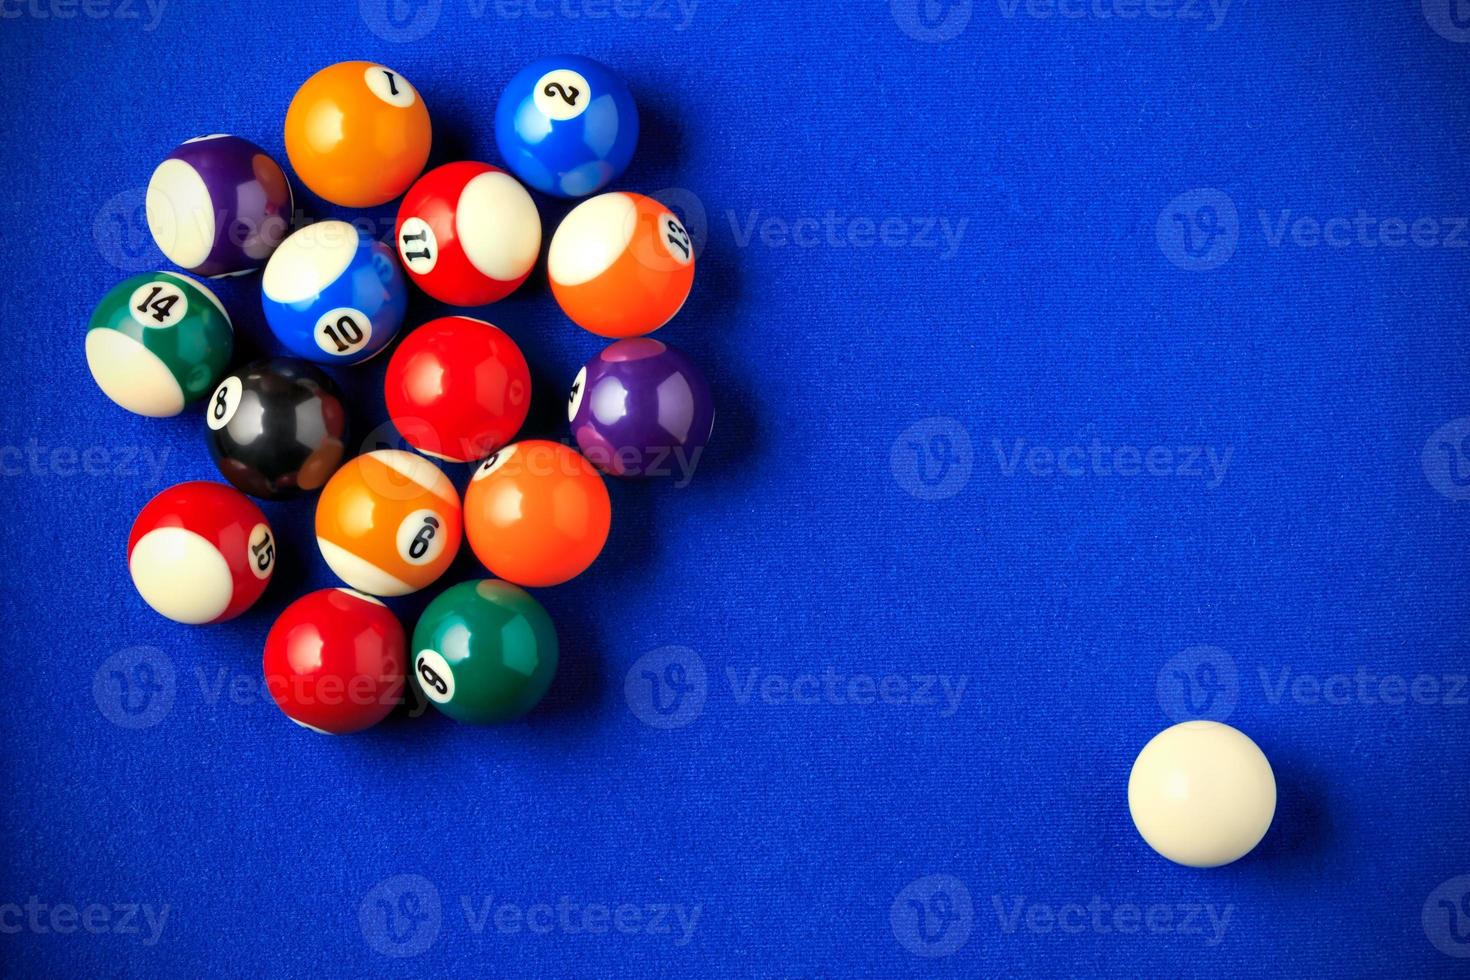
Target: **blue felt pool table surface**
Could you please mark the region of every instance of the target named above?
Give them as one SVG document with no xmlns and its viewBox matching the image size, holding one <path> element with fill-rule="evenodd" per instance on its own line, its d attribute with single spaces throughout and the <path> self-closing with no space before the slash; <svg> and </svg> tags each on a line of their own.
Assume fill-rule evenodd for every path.
<svg viewBox="0 0 1470 980">
<path fill-rule="evenodd" d="M 0 231 L 5 256 L 0 557 L 9 696 L 0 710 L 0 971 L 9 976 L 1464 976 L 1470 959 L 1470 319 L 1470 13 L 1452 0 L 1298 3 L 1281 0 L 899 0 L 825 4 L 746 0 L 363 0 L 360 4 L 3 0 Z M 274 617 L 297 593 L 335 583 L 313 544 L 311 500 L 264 505 L 282 541 L 279 574 L 255 609 L 218 627 L 175 626 L 146 608 L 128 582 L 125 536 L 141 504 L 170 483 L 216 477 L 196 409 L 168 421 L 133 417 L 106 400 L 89 377 L 81 339 L 93 304 L 125 275 L 167 265 L 148 236 L 141 205 L 150 170 L 180 140 L 208 132 L 243 134 L 285 162 L 281 122 L 295 87 L 326 63 L 359 58 L 394 66 L 419 87 L 434 120 L 432 163 L 498 158 L 491 119 L 500 88 L 526 62 L 563 51 L 589 55 L 625 74 L 643 111 L 642 143 L 619 187 L 655 194 L 686 218 L 700 248 L 693 296 L 659 337 L 687 351 L 709 375 L 720 412 L 711 448 L 690 480 L 612 484 L 614 527 L 602 559 L 573 583 L 535 591 L 561 634 L 562 668 L 544 704 L 521 723 L 479 729 L 405 711 L 363 735 L 328 739 L 287 723 L 260 688 L 261 643 Z M 1126 787 L 1132 759 L 1154 733 L 1190 717 L 1222 718 L 1254 738 L 1274 765 L 1280 805 L 1263 844 L 1239 863 L 1206 872 L 1173 865 L 1149 850 L 1130 823 Z M 483 311 L 527 352 L 536 396 L 526 435 L 565 440 L 565 388 L 601 343 L 560 314 L 542 265 L 522 290 Z M 254 275 L 217 284 L 237 329 L 237 361 L 274 349 Z M 338 372 L 366 439 L 388 442 L 380 360 Z M 353 216 L 387 237 L 396 204 L 349 213 L 296 186 L 303 217 Z M 390 604 L 410 627 L 436 588 Z M 483 574 L 467 547 L 441 585 Z M 537 195 L 547 238 L 569 205 Z M 415 292 L 408 327 L 446 310 Z"/>
</svg>

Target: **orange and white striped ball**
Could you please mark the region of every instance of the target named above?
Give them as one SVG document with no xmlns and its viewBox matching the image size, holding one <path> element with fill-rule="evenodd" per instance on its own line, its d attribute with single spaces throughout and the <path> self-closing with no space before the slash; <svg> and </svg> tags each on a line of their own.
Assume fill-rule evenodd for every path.
<svg viewBox="0 0 1470 980">
<path fill-rule="evenodd" d="M 664 205 L 650 197 L 628 192 L 614 192 L 591 198 L 573 209 L 563 220 L 553 236 L 548 255 L 548 275 L 553 295 L 569 318 L 592 333 L 609 338 L 625 338 L 652 333 L 674 317 L 687 299 L 693 282 L 695 259 L 691 238 L 678 218 Z"/>
<path fill-rule="evenodd" d="M 375 596 L 399 596 L 418 591 L 438 579 L 453 561 L 460 544 L 462 532 L 461 506 L 456 490 L 444 473 L 427 458 L 401 450 L 380 450 L 360 456 L 339 468 L 322 491 L 317 506 L 315 524 L 318 545 L 330 569 L 350 587 Z"/>
</svg>

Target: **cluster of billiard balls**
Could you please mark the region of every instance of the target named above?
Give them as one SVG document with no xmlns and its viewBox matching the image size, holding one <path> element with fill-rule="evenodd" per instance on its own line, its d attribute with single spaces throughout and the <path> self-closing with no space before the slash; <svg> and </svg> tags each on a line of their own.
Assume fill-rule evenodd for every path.
<svg viewBox="0 0 1470 980">
<path fill-rule="evenodd" d="M 118 284 L 98 303 L 85 339 L 92 376 L 111 401 L 142 416 L 172 416 L 202 397 L 209 450 L 228 484 L 200 481 L 170 487 L 142 507 L 128 539 L 128 564 L 137 591 L 154 610 L 182 624 L 217 623 L 241 614 L 262 595 L 276 566 L 277 544 L 269 522 L 247 495 L 276 501 L 319 490 L 314 529 L 325 563 L 348 587 L 307 594 L 284 609 L 266 639 L 263 664 L 267 688 L 289 719 L 322 732 L 345 733 L 376 725 L 402 697 L 407 681 L 438 709 L 461 722 L 486 723 L 518 718 L 541 700 L 557 668 L 558 646 L 552 620 L 524 588 L 562 584 L 590 567 L 608 539 L 612 510 L 602 475 L 649 476 L 672 454 L 696 460 L 712 433 L 714 410 L 709 385 L 687 356 L 647 336 L 675 317 L 693 286 L 694 256 L 689 236 L 673 212 L 639 193 L 601 191 L 628 167 L 638 138 L 638 110 L 624 81 L 596 61 L 570 56 L 537 61 L 512 78 L 497 107 L 494 135 L 508 171 L 479 162 L 453 162 L 424 174 L 431 138 L 430 118 L 418 91 L 397 71 L 364 61 L 329 65 L 302 84 L 285 115 L 285 147 L 298 179 L 327 201 L 354 208 L 380 205 L 401 196 L 392 248 L 344 221 L 321 221 L 291 230 L 295 202 L 285 170 L 256 144 L 230 135 L 205 136 L 179 145 L 153 172 L 145 202 L 150 231 L 168 259 L 196 277 L 236 276 L 262 269 L 261 298 L 267 324 L 290 356 L 266 358 L 229 372 L 234 346 L 231 319 L 215 294 L 196 278 L 168 271 L 139 275 Z M 538 208 L 524 185 L 563 198 L 588 196 L 559 225 L 548 250 L 548 278 L 556 302 L 573 322 L 614 342 L 583 367 L 571 389 L 568 415 L 579 452 L 556 441 L 515 440 L 530 407 L 531 381 L 525 357 L 508 333 L 466 315 L 437 318 L 406 333 L 388 361 L 384 395 L 389 418 L 412 451 L 387 449 L 349 458 L 348 413 L 335 382 L 316 365 L 355 365 L 385 350 L 403 326 L 409 281 L 447 305 L 478 306 L 504 298 L 526 280 L 542 250 Z M 379 597 L 403 596 L 434 584 L 454 560 L 463 537 L 494 578 L 454 585 L 430 602 L 409 638 Z M 479 461 L 463 497 L 431 458 L 458 463 Z"/>
</svg>

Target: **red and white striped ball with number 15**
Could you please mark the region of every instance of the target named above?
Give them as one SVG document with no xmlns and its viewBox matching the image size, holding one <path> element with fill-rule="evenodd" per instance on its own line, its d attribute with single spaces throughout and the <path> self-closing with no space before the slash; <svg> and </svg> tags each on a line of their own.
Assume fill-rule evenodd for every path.
<svg viewBox="0 0 1470 980">
<path fill-rule="evenodd" d="M 397 215 L 396 240 L 398 255 L 411 280 L 430 296 L 451 305 L 476 306 L 498 301 L 516 289 L 526 280 L 539 255 L 542 233 L 539 214 L 530 194 L 509 173 L 480 162 L 457 162 L 440 166 L 421 177 L 407 192 Z"/>
<path fill-rule="evenodd" d="M 129 568 L 136 589 L 151 607 L 168 619 L 187 624 L 213 623 L 231 619 L 248 609 L 264 592 L 276 565 L 276 538 L 260 509 L 238 490 L 214 482 L 196 481 L 176 485 L 156 495 L 142 510 L 134 522 L 128 541 Z"/>
</svg>

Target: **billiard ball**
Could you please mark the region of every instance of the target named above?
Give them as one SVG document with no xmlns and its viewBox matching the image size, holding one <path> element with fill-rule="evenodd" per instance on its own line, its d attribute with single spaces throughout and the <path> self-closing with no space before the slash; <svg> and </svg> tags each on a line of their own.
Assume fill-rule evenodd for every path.
<svg viewBox="0 0 1470 980">
<path fill-rule="evenodd" d="M 391 356 L 385 378 L 385 399 L 389 417 L 405 440 L 421 453 L 459 463 L 482 459 L 512 440 L 526 418 L 530 402 L 531 383 L 528 366 L 516 343 L 500 329 L 484 321 L 459 315 L 432 320 L 409 333 Z"/>
<path fill-rule="evenodd" d="M 617 340 L 582 367 L 570 391 L 568 414 L 574 436 L 584 455 L 604 473 L 627 477 L 668 475 L 678 468 L 684 477 L 690 475 L 710 437 L 715 413 L 712 395 L 703 375 L 684 354 L 650 337 Z"/>
<path fill-rule="evenodd" d="M 601 552 L 610 530 L 611 510 L 609 495 L 600 475 L 583 456 L 568 447 L 551 441 L 528 440 L 502 448 L 480 465 L 467 488 L 464 505 L 466 533 L 475 554 L 493 575 L 519 585 L 535 587 L 558 585 L 584 572 Z"/>
<path fill-rule="evenodd" d="M 411 280 L 433 298 L 457 306 L 478 306 L 499 300 L 521 286 L 536 263 L 541 246 L 541 224 L 537 209 L 527 190 L 505 171 L 482 163 L 456 162 L 431 170 L 413 185 L 400 206 L 395 234 L 399 257 Z"/>
<path fill-rule="evenodd" d="M 187 403 L 208 394 L 225 369 L 233 353 L 234 336 L 230 318 L 214 293 L 202 284 L 182 275 L 157 271 L 128 278 L 111 289 L 96 306 L 87 331 L 85 349 L 89 369 L 105 395 L 121 407 L 144 416 L 167 417 L 179 414 Z"/>
<path fill-rule="evenodd" d="M 317 542 L 327 564 L 339 578 L 356 590 L 379 596 L 397 596 L 415 592 L 437 580 L 453 561 L 461 540 L 461 505 L 454 486 L 435 464 L 420 455 L 400 450 L 379 450 L 357 457 L 341 467 L 328 482 L 318 499 L 315 520 Z"/>
<path fill-rule="evenodd" d="M 276 566 L 276 538 L 260 509 L 239 491 L 217 483 L 198 481 L 180 484 L 164 490 L 143 507 L 133 524 L 128 542 L 128 564 L 133 583 L 144 600 L 161 615 L 184 624 L 216 623 L 236 617 L 250 607 L 264 591 Z"/>
<path fill-rule="evenodd" d="M 286 113 L 284 140 L 289 161 L 302 182 L 320 197 L 339 205 L 359 208 L 380 205 L 402 194 L 422 171 L 431 149 L 431 123 L 424 102 L 412 84 L 394 70 L 370 62 L 350 61 L 327 66 L 310 77 L 295 94 Z"/>
<path fill-rule="evenodd" d="M 695 259 L 689 235 L 676 217 L 658 201 L 642 195 L 616 191 L 582 202 L 565 217 L 553 236 L 548 255 L 548 276 L 554 297 L 569 318 L 592 333 L 613 339 L 652 333 L 670 320 L 686 301 L 693 282 Z"/>
<path fill-rule="evenodd" d="M 520 718 L 537 705 L 553 680 L 558 662 L 558 641 L 552 621 L 540 604 L 522 589 L 506 582 L 488 579 L 461 583 L 446 590 L 427 605 L 414 630 L 411 675 L 418 691 L 441 712 L 462 723 L 488 724 Z"/>
<path fill-rule="evenodd" d="M 329 220 L 305 226 L 288 237 L 270 258 L 262 278 L 262 303 L 266 319 L 277 339 L 295 355 L 320 363 L 354 364 L 365 360 L 382 350 L 400 330 L 407 303 L 407 286 L 388 246 L 373 240 L 347 221 Z"/>
<path fill-rule="evenodd" d="M 594 194 L 622 174 L 632 158 L 639 136 L 638 110 L 626 83 L 610 69 L 590 59 L 568 55 L 537 60 L 514 76 L 502 94 L 495 114 L 495 137 L 502 156 L 513 173 L 530 186 L 550 195 L 567 198 Z"/>
<path fill-rule="evenodd" d="M 341 463 L 346 452 L 347 414 L 336 385 L 322 371 L 303 361 L 290 358 L 273 358 L 254 362 L 224 378 L 204 407 L 210 451 L 222 475 L 234 486 L 254 496 L 269 499 L 284 499 L 320 489 Z"/>
<path fill-rule="evenodd" d="M 164 255 L 172 262 L 197 275 L 214 277 L 246 273 L 261 267 L 288 232 L 293 210 L 293 194 L 281 166 L 256 144 L 236 136 L 214 135 L 189 140 L 174 149 L 153 172 L 146 192 L 145 211 L 150 232 Z"/>
<path fill-rule="evenodd" d="M 349 589 L 332 588 L 311 592 L 290 604 L 280 615 L 267 636 L 263 656 L 264 683 L 274 702 L 290 720 L 322 734 L 347 734 L 369 728 L 384 719 L 401 699 L 404 689 L 406 665 L 406 634 L 395 615 L 378 599 Z"/>
<path fill-rule="evenodd" d="M 1266 834 L 1275 813 L 1277 790 L 1271 766 L 1257 745 L 1240 731 L 1215 721 L 1188 721 L 1163 730 L 1146 745 L 1136 758 L 1128 783 L 1128 804 L 1135 827 L 1150 847 L 1169 860 L 1191 867 L 1215 867 L 1233 862 L 1251 851 Z"/>
</svg>

